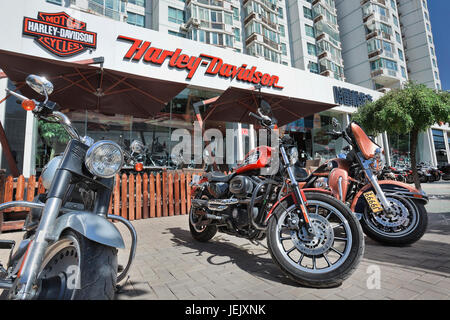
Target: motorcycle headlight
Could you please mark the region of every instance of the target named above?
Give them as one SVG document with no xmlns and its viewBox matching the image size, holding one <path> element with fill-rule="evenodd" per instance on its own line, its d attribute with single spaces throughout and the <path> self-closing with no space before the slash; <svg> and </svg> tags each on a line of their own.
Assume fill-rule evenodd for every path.
<svg viewBox="0 0 450 320">
<path fill-rule="evenodd" d="M 85 164 L 88 170 L 94 175 L 103 178 L 110 178 L 120 171 L 122 167 L 124 159 L 122 150 L 118 144 L 114 142 L 110 141 L 98 141 L 91 146 L 86 153 Z"/>
<path fill-rule="evenodd" d="M 299 157 L 298 149 L 296 147 L 292 147 L 289 151 L 289 157 L 291 164 L 295 164 L 298 161 Z"/>
</svg>

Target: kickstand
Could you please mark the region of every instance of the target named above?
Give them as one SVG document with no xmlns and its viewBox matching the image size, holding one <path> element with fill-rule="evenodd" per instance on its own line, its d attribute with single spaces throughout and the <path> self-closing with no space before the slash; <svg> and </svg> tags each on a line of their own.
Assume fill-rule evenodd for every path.
<svg viewBox="0 0 450 320">
<path fill-rule="evenodd" d="M 126 285 L 130 278 L 129 274 L 125 280 L 124 280 L 122 285 L 117 284 L 116 287 L 116 294 L 119 294 L 124 292 L 123 289 L 124 286 Z"/>
</svg>

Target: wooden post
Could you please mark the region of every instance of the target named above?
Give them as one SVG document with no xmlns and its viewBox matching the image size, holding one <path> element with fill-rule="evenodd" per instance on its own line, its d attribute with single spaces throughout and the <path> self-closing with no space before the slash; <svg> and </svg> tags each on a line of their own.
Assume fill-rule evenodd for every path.
<svg viewBox="0 0 450 320">
<path fill-rule="evenodd" d="M 148 182 L 148 177 L 147 173 L 144 173 L 143 178 L 143 218 L 145 219 L 149 218 L 149 201 L 148 186 L 149 180 Z"/>
<path fill-rule="evenodd" d="M 131 221 L 135 220 L 135 198 L 134 200 L 135 194 L 135 181 L 134 176 L 135 175 L 131 174 L 129 176 L 129 189 L 128 193 L 129 213 L 129 220 Z"/>
<path fill-rule="evenodd" d="M 156 215 L 156 204 L 155 185 L 155 178 L 153 174 L 150 174 L 149 184 L 150 184 L 149 188 L 150 206 L 150 218 L 154 218 Z"/>
<path fill-rule="evenodd" d="M 178 173 L 175 172 L 174 179 L 174 214 L 176 215 L 180 215 L 180 189 L 179 178 Z"/>
<path fill-rule="evenodd" d="M 114 205 L 114 209 L 113 214 L 118 215 L 120 215 L 120 198 L 121 200 L 120 193 L 120 177 L 117 173 L 116 175 L 115 178 L 114 191 L 113 189 Z"/>
<path fill-rule="evenodd" d="M 185 174 L 183 173 L 181 173 L 180 181 L 181 189 L 181 196 L 180 194 L 181 200 L 181 213 L 182 215 L 186 214 L 187 210 L 186 212 L 186 188 L 190 186 L 188 186 L 186 185 L 186 181 Z"/>
<path fill-rule="evenodd" d="M 167 172 L 168 171 L 164 170 L 162 176 L 162 204 L 163 208 L 162 213 L 164 217 L 167 216 L 168 216 L 168 189 L 167 176 Z"/>
<path fill-rule="evenodd" d="M 140 174 L 138 174 L 136 178 L 136 219 L 138 220 L 142 219 L 142 179 Z"/>
<path fill-rule="evenodd" d="M 121 184 L 122 182 L 121 191 L 121 203 L 122 206 L 121 211 L 121 216 L 126 219 L 128 219 L 127 208 L 127 184 L 127 177 L 125 173 L 122 175 L 122 179 Z"/>
<path fill-rule="evenodd" d="M 156 217 L 160 217 L 162 216 L 161 207 L 161 202 L 162 198 L 161 193 L 161 177 L 160 173 L 157 173 L 156 178 Z"/>
<path fill-rule="evenodd" d="M 174 214 L 174 188 L 173 182 L 174 178 L 173 177 L 173 173 L 169 173 L 168 176 L 168 204 L 169 202 L 168 214 L 169 216 L 173 216 Z"/>
</svg>

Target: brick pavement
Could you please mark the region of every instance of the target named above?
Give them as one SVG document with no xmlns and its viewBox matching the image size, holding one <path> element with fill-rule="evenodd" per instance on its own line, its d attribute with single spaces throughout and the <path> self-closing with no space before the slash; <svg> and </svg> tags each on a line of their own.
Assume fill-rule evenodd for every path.
<svg viewBox="0 0 450 320">
<path fill-rule="evenodd" d="M 363 260 L 354 274 L 339 287 L 330 289 L 315 289 L 302 287 L 290 280 L 273 264 L 264 241 L 260 244 L 256 245 L 247 240 L 221 234 L 217 234 L 213 240 L 205 244 L 194 242 L 190 236 L 187 216 L 180 216 L 142 220 L 133 222 L 138 232 L 139 242 L 135 261 L 128 280 L 116 297 L 118 299 L 184 299 L 188 300 L 209 299 L 250 299 L 254 300 L 267 299 L 393 299 L 450 299 L 450 183 L 424 184 L 424 188 L 433 198 L 428 208 L 429 213 L 429 224 L 427 232 L 421 240 L 411 246 L 399 248 L 382 246 L 366 237 L 366 248 Z M 381 279 L 379 289 L 368 289 L 367 285 L 372 268 L 379 268 Z M 18 238 L 20 233 L 4 234 L 0 238 L 14 237 Z M 125 261 L 127 252 L 120 252 L 119 260 Z M 5 260 L 5 253 L 0 253 L 0 259 Z"/>
</svg>

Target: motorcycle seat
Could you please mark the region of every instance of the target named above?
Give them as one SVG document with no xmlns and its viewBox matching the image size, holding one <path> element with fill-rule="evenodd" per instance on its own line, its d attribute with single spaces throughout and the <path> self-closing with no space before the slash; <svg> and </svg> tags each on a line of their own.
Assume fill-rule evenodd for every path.
<svg viewBox="0 0 450 320">
<path fill-rule="evenodd" d="M 224 172 L 216 171 L 211 171 L 213 172 L 209 172 L 205 175 L 209 182 L 227 182 L 232 178 L 234 174 L 233 173 L 228 175 L 223 173 Z"/>
</svg>

